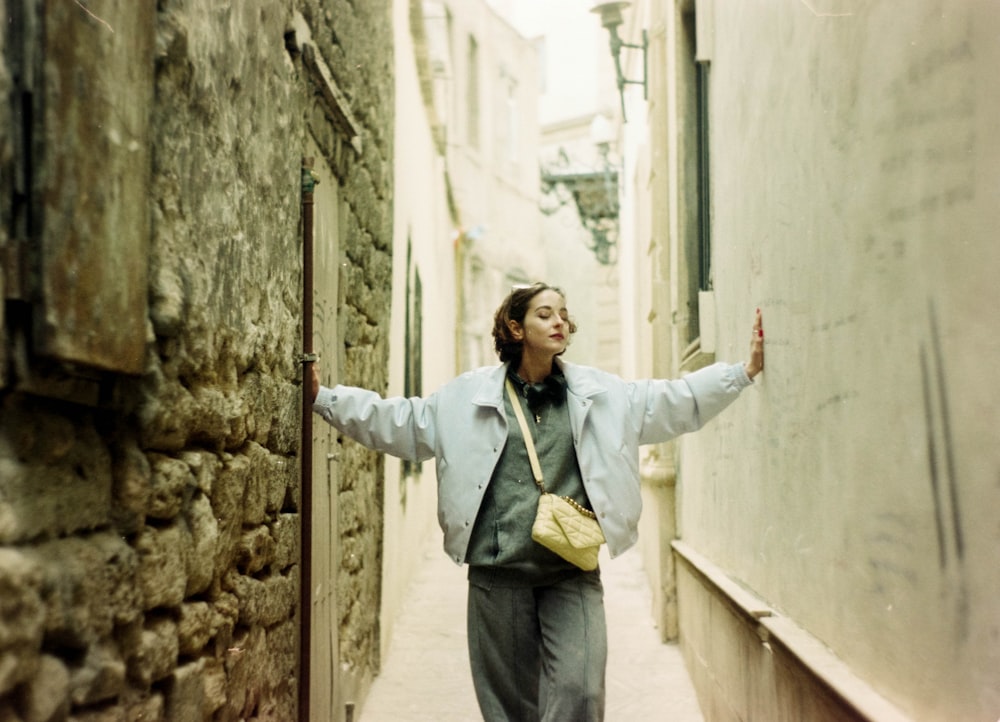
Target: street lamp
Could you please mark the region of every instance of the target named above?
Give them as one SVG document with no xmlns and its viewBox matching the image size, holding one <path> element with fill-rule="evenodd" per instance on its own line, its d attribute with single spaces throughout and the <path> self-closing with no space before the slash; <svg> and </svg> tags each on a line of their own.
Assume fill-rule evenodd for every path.
<svg viewBox="0 0 1000 722">
<path fill-rule="evenodd" d="M 625 111 L 624 90 L 626 84 L 634 84 L 643 86 L 644 99 L 648 99 L 647 74 L 648 35 L 646 30 L 642 29 L 642 45 L 623 42 L 618 34 L 618 27 L 623 25 L 622 10 L 632 4 L 624 0 L 599 3 L 591 7 L 591 12 L 600 16 L 602 26 L 608 30 L 611 54 L 615 65 L 617 85 L 621 101 L 621 107 L 623 122 L 627 120 Z M 626 79 L 621 68 L 621 48 L 627 48 L 641 50 L 643 55 L 642 80 L 637 80 Z"/>
</svg>

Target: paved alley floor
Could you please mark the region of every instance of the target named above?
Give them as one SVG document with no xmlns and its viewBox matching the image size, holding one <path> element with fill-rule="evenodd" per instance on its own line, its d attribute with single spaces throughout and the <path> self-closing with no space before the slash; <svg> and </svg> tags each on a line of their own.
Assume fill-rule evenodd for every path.
<svg viewBox="0 0 1000 722">
<path fill-rule="evenodd" d="M 417 571 L 396 624 L 381 674 L 376 678 L 369 697 L 358 718 L 362 722 L 473 722 L 480 720 L 469 670 L 466 647 L 466 568 L 454 565 L 441 550 L 437 536 L 424 550 L 421 568 Z M 609 642 L 606 722 L 702 722 L 703 718 L 678 646 L 661 644 L 651 616 L 651 596 L 639 552 L 634 549 L 612 561 L 604 555 L 601 564 L 604 585 Z"/>
</svg>

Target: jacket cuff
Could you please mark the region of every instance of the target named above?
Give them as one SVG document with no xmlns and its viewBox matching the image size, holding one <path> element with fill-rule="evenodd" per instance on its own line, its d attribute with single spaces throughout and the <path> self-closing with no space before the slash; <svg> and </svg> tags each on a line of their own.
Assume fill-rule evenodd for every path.
<svg viewBox="0 0 1000 722">
<path fill-rule="evenodd" d="M 730 372 L 735 387 L 741 391 L 754 383 L 752 379 L 747 375 L 745 365 L 743 362 L 730 365 Z"/>
<path fill-rule="evenodd" d="M 313 411 L 322 414 L 323 411 L 328 409 L 336 402 L 336 396 L 333 389 L 323 386 L 321 386 L 313 405 Z"/>
</svg>

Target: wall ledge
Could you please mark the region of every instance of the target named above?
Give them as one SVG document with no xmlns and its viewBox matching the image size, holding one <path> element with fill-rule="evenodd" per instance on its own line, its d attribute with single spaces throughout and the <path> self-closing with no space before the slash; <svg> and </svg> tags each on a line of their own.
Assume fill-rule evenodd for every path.
<svg viewBox="0 0 1000 722">
<path fill-rule="evenodd" d="M 688 345 L 682 352 L 679 371 L 683 374 L 691 373 L 714 363 L 716 359 L 715 354 L 707 352 L 702 349 L 702 343 L 700 337 Z"/>
<path fill-rule="evenodd" d="M 731 608 L 753 626 L 762 644 L 778 645 L 799 662 L 805 669 L 845 703 L 855 710 L 859 716 L 872 722 L 912 722 L 912 718 L 904 714 L 857 675 L 821 641 L 739 584 L 722 569 L 684 542 L 676 540 L 671 543 L 673 549 L 682 562 Z"/>
</svg>

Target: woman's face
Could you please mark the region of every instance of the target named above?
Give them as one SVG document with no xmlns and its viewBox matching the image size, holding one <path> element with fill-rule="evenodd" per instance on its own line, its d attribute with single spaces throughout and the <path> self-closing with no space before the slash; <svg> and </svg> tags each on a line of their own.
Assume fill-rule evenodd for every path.
<svg viewBox="0 0 1000 722">
<path fill-rule="evenodd" d="M 532 297 L 522 325 L 511 321 L 511 329 L 514 337 L 522 341 L 525 354 L 555 355 L 563 352 L 567 346 L 570 334 L 567 310 L 564 297 L 559 293 L 551 289 L 547 289 Z"/>
</svg>

